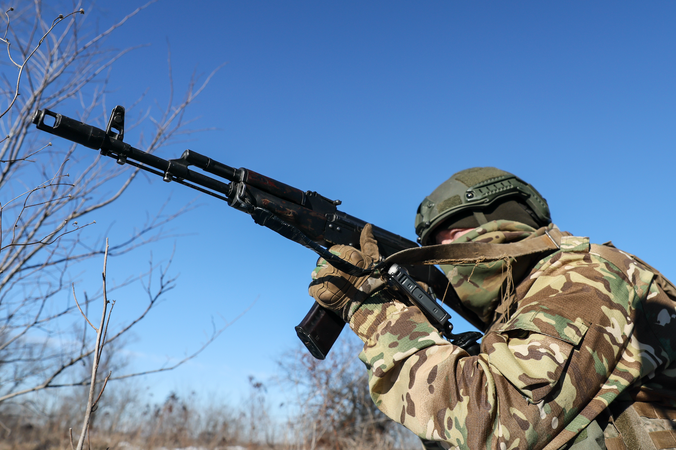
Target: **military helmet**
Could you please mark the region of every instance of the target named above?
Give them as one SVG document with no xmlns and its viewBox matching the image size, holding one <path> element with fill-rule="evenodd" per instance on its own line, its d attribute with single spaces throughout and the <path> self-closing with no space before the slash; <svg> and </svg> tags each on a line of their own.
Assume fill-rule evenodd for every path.
<svg viewBox="0 0 676 450">
<path fill-rule="evenodd" d="M 415 228 L 418 240 L 422 245 L 434 244 L 433 236 L 436 230 L 455 228 L 474 228 L 490 221 L 499 219 L 519 221 L 537 228 L 552 223 L 548 204 L 536 189 L 511 173 L 492 167 L 482 167 L 463 170 L 453 175 L 424 199 L 418 208 L 415 223 Z"/>
</svg>

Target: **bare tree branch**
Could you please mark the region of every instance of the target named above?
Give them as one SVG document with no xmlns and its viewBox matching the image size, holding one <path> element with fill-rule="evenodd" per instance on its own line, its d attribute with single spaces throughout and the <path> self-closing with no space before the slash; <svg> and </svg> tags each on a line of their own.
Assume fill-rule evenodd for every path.
<svg viewBox="0 0 676 450">
<path fill-rule="evenodd" d="M 48 30 L 43 35 L 37 44 L 29 54 L 23 58 L 23 60 L 20 64 L 13 59 L 10 48 L 11 43 L 7 36 L 7 31 L 9 30 L 10 22 L 9 12 L 13 11 L 15 8 L 10 8 L 5 13 L 7 20 L 7 27 L 4 36 L 0 39 L 0 43 L 4 43 L 6 46 L 9 59 L 18 69 L 16 84 L 13 97 L 9 104 L 3 112 L 0 112 L 0 118 L 2 118 L 14 105 L 19 95 L 20 81 L 25 68 L 29 61 L 38 50 L 44 41 L 56 26 L 64 20 L 69 17 L 79 13 L 84 15 L 85 11 L 81 8 L 66 15 L 60 14 L 57 18 L 53 20 L 52 24 Z"/>
<path fill-rule="evenodd" d="M 138 325 L 175 285 L 175 278 L 168 274 L 171 260 L 160 270 L 153 263 L 146 273 L 128 277 L 118 284 L 105 279 L 103 290 L 92 295 L 84 292 L 84 303 L 75 297 L 75 286 L 84 269 L 82 263 L 104 254 L 104 269 L 108 260 L 170 236 L 165 228 L 178 216 L 193 208 L 191 204 L 171 211 L 169 200 L 126 237 L 102 246 L 102 240 L 89 236 L 97 213 L 122 198 L 138 175 L 138 170 L 101 164 L 99 155 L 85 154 L 75 146 L 57 147 L 43 141 L 45 137 L 31 129 L 31 113 L 38 108 L 53 108 L 67 101 L 79 103 L 80 120 L 91 121 L 104 105 L 111 68 L 121 57 L 138 47 L 119 49 L 105 47 L 105 41 L 129 20 L 154 2 L 145 3 L 100 33 L 87 23 L 91 16 L 80 16 L 80 0 L 76 0 L 68 9 L 74 13 L 44 20 L 42 0 L 22 3 L 18 10 L 5 12 L 6 22 L 0 42 L 7 47 L 7 64 L 17 73 L 0 72 L 0 97 L 5 96 L 8 102 L 0 107 L 0 140 L 0 186 L 4 199 L 0 211 L 5 220 L 0 229 L 4 238 L 0 243 L 0 403 L 46 389 L 87 384 L 94 381 L 76 375 L 76 366 L 101 363 L 102 349 L 107 345 L 107 355 L 134 326 Z M 186 110 L 203 91 L 219 68 L 202 78 L 194 75 L 184 92 L 176 101 L 170 66 L 169 70 L 170 86 L 169 101 L 155 114 L 156 107 L 146 107 L 142 99 L 132 102 L 141 120 L 148 119 L 142 130 L 151 129 L 145 151 L 154 152 L 187 131 Z M 83 329 L 73 323 L 78 313 L 86 317 L 91 302 L 107 301 L 108 293 L 135 281 L 144 286 L 149 299 L 146 307 L 125 324 L 113 324 L 109 318 L 97 328 L 88 320 Z M 214 331 L 205 344 L 178 363 L 156 371 L 170 370 L 196 356 L 223 331 L 226 326 Z M 97 334 L 97 344 L 88 343 L 88 324 Z M 101 396 L 99 391 L 92 403 L 93 409 Z M 76 329 L 74 339 L 68 334 L 67 329 Z M 129 373 L 117 378 L 139 376 Z"/>
</svg>

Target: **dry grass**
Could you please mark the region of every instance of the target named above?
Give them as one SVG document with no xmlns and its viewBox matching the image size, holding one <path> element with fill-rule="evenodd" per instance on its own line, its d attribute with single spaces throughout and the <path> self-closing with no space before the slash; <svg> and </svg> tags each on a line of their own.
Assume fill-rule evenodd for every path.
<svg viewBox="0 0 676 450">
<path fill-rule="evenodd" d="M 284 392 L 285 418 L 274 415 L 266 384 L 250 376 L 248 395 L 235 404 L 209 396 L 207 401 L 194 393 L 172 393 L 160 402 L 150 402 L 146 392 L 131 380 L 114 383 L 107 387 L 89 424 L 90 442 L 83 448 L 133 450 L 150 449 L 237 450 L 420 450 L 421 443 L 413 434 L 386 418 L 373 404 L 368 394 L 364 370 L 354 355 L 361 343 L 346 341 L 336 347 L 325 361 L 320 362 L 310 357 L 300 347 L 283 355 L 279 368 L 279 379 L 269 381 L 276 392 Z M 41 392 L 19 403 L 0 403 L 0 450 L 26 450 L 71 449 L 68 429 L 80 426 L 87 399 L 87 389 L 73 387 L 71 391 Z"/>
<path fill-rule="evenodd" d="M 395 427 L 380 435 L 373 435 L 364 440 L 357 436 L 346 436 L 331 432 L 323 435 L 321 439 L 313 440 L 307 431 L 318 425 L 306 417 L 294 416 L 283 424 L 270 418 L 269 409 L 260 383 L 253 380 L 250 396 L 237 406 L 216 402 L 206 403 L 193 394 L 183 395 L 171 394 L 160 404 L 144 404 L 139 399 L 144 397 L 139 391 L 129 387 L 106 390 L 100 407 L 93 415 L 89 434 L 92 440 L 84 447 L 96 450 L 114 449 L 127 450 L 155 449 L 228 450 L 371 450 L 420 449 L 420 444 L 405 430 Z M 5 404 L 0 407 L 0 450 L 47 450 L 56 449 L 71 450 L 68 428 L 81 423 L 83 394 L 74 392 L 67 396 L 63 395 L 17 404 Z"/>
</svg>

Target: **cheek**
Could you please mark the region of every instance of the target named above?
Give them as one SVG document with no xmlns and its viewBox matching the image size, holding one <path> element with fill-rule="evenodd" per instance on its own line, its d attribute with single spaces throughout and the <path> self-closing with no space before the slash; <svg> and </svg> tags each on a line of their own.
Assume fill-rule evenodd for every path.
<svg viewBox="0 0 676 450">
<path fill-rule="evenodd" d="M 468 229 L 453 229 L 443 230 L 439 232 L 435 235 L 435 240 L 437 244 L 447 244 L 451 243 L 455 240 L 473 230 L 473 228 Z"/>
<path fill-rule="evenodd" d="M 447 244 L 453 241 L 453 231 L 455 230 L 442 230 L 435 235 L 435 240 L 437 244 Z"/>
</svg>

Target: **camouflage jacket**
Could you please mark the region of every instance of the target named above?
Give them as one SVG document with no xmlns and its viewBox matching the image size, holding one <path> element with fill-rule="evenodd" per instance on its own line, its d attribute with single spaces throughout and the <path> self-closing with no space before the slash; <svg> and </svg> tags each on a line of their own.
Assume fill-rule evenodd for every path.
<svg viewBox="0 0 676 450">
<path fill-rule="evenodd" d="M 563 237 L 560 250 L 537 262 L 531 272 L 515 283 L 515 311 L 507 321 L 492 324 L 482 341 L 480 354 L 473 356 L 444 340 L 417 309 L 400 303 L 386 290 L 374 295 L 355 312 L 349 325 L 365 343 L 360 358 L 368 368 L 370 393 L 378 407 L 392 419 L 401 423 L 422 438 L 442 442 L 449 448 L 472 449 L 556 449 L 572 439 L 614 401 L 639 395 L 676 404 L 676 312 L 672 286 L 651 268 L 632 256 L 610 246 L 589 245 L 588 238 Z"/>
</svg>

